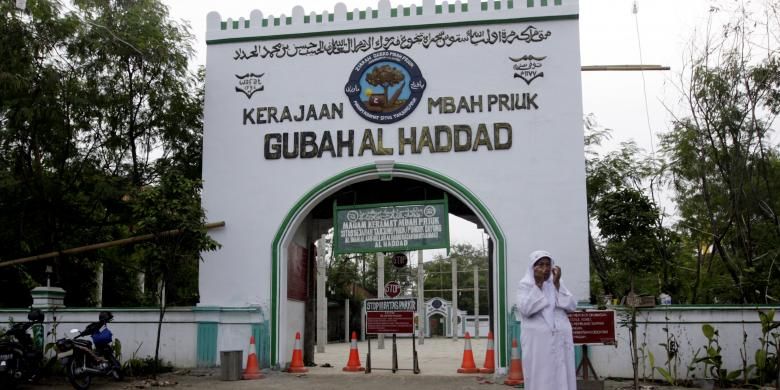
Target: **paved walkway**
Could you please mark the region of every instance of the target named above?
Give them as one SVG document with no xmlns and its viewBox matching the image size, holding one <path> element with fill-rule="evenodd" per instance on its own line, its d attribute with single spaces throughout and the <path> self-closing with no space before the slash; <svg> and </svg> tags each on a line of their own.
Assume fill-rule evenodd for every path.
<svg viewBox="0 0 780 390">
<path fill-rule="evenodd" d="M 461 367 L 464 350 L 464 338 L 459 338 L 456 342 L 449 338 L 437 338 L 433 339 L 426 339 L 422 345 L 417 344 L 418 363 L 421 371 L 419 375 L 448 376 L 458 376 L 457 369 Z M 324 353 L 315 353 L 315 362 L 319 367 L 312 367 L 310 372 L 318 374 L 328 374 L 351 375 L 342 371 L 348 360 L 349 354 L 349 343 L 336 343 L 326 345 Z M 392 337 L 385 337 L 385 349 L 378 349 L 377 340 L 371 340 L 371 353 L 372 373 L 380 373 L 385 371 L 381 368 L 392 368 Z M 396 338 L 399 373 L 413 368 L 412 361 L 412 338 Z M 472 350 L 476 366 L 482 367 L 485 359 L 486 343 L 486 337 L 471 340 Z M 361 363 L 365 368 L 368 349 L 368 342 L 358 342 L 358 347 Z M 327 363 L 332 367 L 321 367 Z"/>
<path fill-rule="evenodd" d="M 424 344 L 418 347 L 418 355 L 421 374 L 415 375 L 411 370 L 411 339 L 397 339 L 399 371 L 395 373 L 378 368 L 391 368 L 392 340 L 386 337 L 384 350 L 377 349 L 376 340 L 372 340 L 372 373 L 352 372 L 343 372 L 349 353 L 349 343 L 328 344 L 324 353 L 315 353 L 316 367 L 309 367 L 309 372 L 302 374 L 292 374 L 276 371 L 264 370 L 265 378 L 252 381 L 220 381 L 220 369 L 200 370 L 180 370 L 175 373 L 162 375 L 158 383 L 142 379 L 129 379 L 122 382 L 114 382 L 105 378 L 97 378 L 94 382 L 92 389 L 136 389 L 166 387 L 174 389 L 208 390 L 251 389 L 294 390 L 300 389 L 345 390 L 445 390 L 458 389 L 473 390 L 508 389 L 513 387 L 503 385 L 504 377 L 490 374 L 457 374 L 463 355 L 464 340 L 426 339 Z M 38 385 L 20 387 L 24 389 L 49 390 L 62 390 L 71 388 L 64 377 L 43 378 Z M 472 339 L 473 352 L 477 366 L 483 366 L 486 338 Z M 630 381 L 606 381 L 604 390 L 631 389 Z M 361 364 L 365 367 L 368 344 L 361 341 L 358 346 Z M 684 388 L 665 387 L 657 384 L 651 386 L 642 386 L 640 390 L 676 390 Z"/>
</svg>

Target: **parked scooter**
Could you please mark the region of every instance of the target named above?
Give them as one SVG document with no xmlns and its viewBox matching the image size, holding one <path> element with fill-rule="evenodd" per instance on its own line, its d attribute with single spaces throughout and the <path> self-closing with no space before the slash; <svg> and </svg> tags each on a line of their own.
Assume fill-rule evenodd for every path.
<svg viewBox="0 0 780 390">
<path fill-rule="evenodd" d="M 113 351 L 112 343 L 113 335 L 106 325 L 113 319 L 113 315 L 107 310 L 99 313 L 99 321 L 89 324 L 81 333 L 77 328 L 70 331 L 76 336 L 71 339 L 65 337 L 56 341 L 57 357 L 65 369 L 69 381 L 74 388 L 80 390 L 85 390 L 89 388 L 93 376 L 101 375 L 111 376 L 117 380 L 122 380 L 121 366 Z M 92 337 L 92 342 L 80 338 L 88 335 Z"/>
<path fill-rule="evenodd" d="M 13 324 L 10 329 L 0 336 L 0 389 L 12 389 L 21 381 L 33 381 L 39 374 L 42 368 L 43 354 L 41 350 L 35 347 L 32 337 L 27 332 L 33 325 L 43 323 L 44 315 L 40 309 L 32 309 L 28 314 L 28 322 L 22 322 Z"/>
</svg>

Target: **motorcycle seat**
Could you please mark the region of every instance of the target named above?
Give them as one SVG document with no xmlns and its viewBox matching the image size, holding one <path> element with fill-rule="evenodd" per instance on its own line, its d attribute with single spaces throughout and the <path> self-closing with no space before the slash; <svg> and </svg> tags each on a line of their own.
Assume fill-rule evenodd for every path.
<svg viewBox="0 0 780 390">
<path fill-rule="evenodd" d="M 81 339 L 72 340 L 74 341 L 74 344 L 75 343 L 91 349 L 92 347 L 92 342 L 88 340 Z"/>
</svg>

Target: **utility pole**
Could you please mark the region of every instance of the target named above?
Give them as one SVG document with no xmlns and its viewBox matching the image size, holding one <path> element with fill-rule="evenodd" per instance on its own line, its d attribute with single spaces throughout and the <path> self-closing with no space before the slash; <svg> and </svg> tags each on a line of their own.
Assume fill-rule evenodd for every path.
<svg viewBox="0 0 780 390">
<path fill-rule="evenodd" d="M 479 281 L 478 266 L 475 265 L 473 269 L 474 287 L 474 338 L 479 338 L 480 334 L 479 333 L 480 324 L 479 319 Z"/>
<path fill-rule="evenodd" d="M 452 291 L 451 324 L 452 340 L 457 342 L 458 338 L 457 332 L 458 318 L 458 302 L 457 291 L 458 287 L 457 280 L 457 258 L 451 258 L 452 270 Z"/>
<path fill-rule="evenodd" d="M 418 319 L 418 327 L 419 333 L 418 344 L 423 345 L 425 337 L 425 327 L 427 324 L 424 302 L 424 278 L 423 255 L 423 251 L 418 249 L 417 256 L 418 260 L 417 275 L 418 295 L 417 299 Z"/>
<path fill-rule="evenodd" d="M 377 264 L 377 298 L 384 298 L 384 255 L 378 252 L 374 254 Z M 377 348 L 380 349 L 384 349 L 384 335 L 379 333 L 378 337 Z"/>
<path fill-rule="evenodd" d="M 350 313 L 350 301 L 348 297 L 344 302 L 345 312 L 345 341 L 350 343 L 351 339 L 351 331 L 350 326 L 351 328 Z"/>
<path fill-rule="evenodd" d="M 327 340 L 327 309 L 326 286 L 327 279 L 325 255 L 325 240 L 324 235 L 317 241 L 317 252 L 316 261 L 317 273 L 316 292 L 317 312 L 316 317 L 317 321 L 316 328 L 316 336 L 317 344 L 316 349 L 318 353 L 324 353 Z"/>
</svg>

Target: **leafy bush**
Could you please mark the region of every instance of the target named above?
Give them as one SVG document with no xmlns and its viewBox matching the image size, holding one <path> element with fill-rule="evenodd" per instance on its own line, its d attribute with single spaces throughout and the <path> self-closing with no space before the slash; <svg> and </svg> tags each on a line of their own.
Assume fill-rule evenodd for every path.
<svg viewBox="0 0 780 390">
<path fill-rule="evenodd" d="M 132 358 L 123 363 L 123 372 L 125 376 L 145 376 L 154 374 L 155 366 L 155 359 L 150 356 L 143 358 Z M 158 362 L 158 373 L 173 372 L 173 365 L 169 362 L 164 362 L 160 359 Z"/>
<path fill-rule="evenodd" d="M 735 381 L 741 374 L 743 370 L 738 370 L 730 372 L 725 368 L 723 368 L 723 361 L 721 351 L 721 347 L 719 344 L 719 335 L 718 330 L 713 327 L 709 324 L 704 324 L 702 327 L 702 332 L 708 340 L 708 344 L 704 348 L 706 355 L 694 361 L 698 363 L 704 363 L 705 367 L 705 377 L 709 374 L 715 381 L 719 388 L 727 388 L 728 384 Z"/>
</svg>

